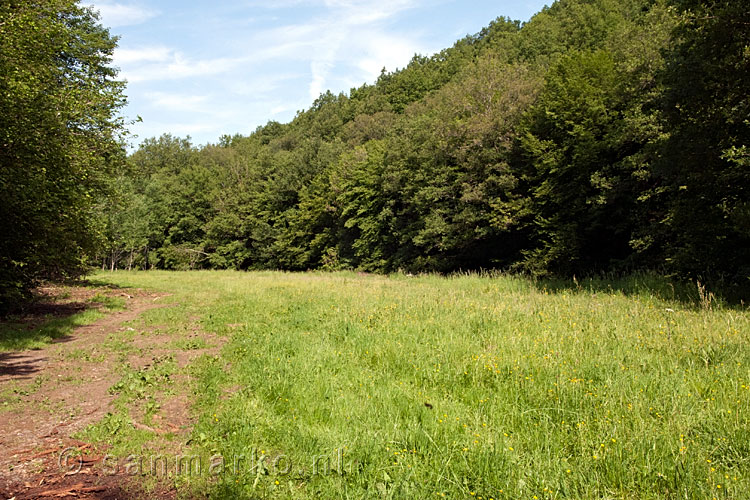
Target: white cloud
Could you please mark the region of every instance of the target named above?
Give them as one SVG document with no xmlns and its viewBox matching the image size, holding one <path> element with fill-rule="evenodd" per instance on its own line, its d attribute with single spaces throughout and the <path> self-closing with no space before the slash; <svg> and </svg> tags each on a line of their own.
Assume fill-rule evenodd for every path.
<svg viewBox="0 0 750 500">
<path fill-rule="evenodd" d="M 417 7 L 421 0 L 288 0 L 280 4 L 275 2 L 271 8 L 288 7 L 293 4 L 307 4 L 324 8 L 324 14 L 305 23 L 289 25 L 261 32 L 256 35 L 257 46 L 266 48 L 256 55 L 262 59 L 277 57 L 291 58 L 307 62 L 310 68 L 309 97 L 314 99 L 331 86 L 331 79 L 335 77 L 337 65 L 351 61 L 360 61 L 352 66 L 362 72 L 358 75 L 347 75 L 347 81 L 362 79 L 375 80 L 384 66 L 393 69 L 405 65 L 417 51 L 423 48 L 415 40 L 403 37 L 396 37 L 384 30 L 384 23 L 405 10 Z"/>
<path fill-rule="evenodd" d="M 273 23 L 218 32 L 198 45 L 199 35 L 186 40 L 166 38 L 123 40 L 126 44 L 114 52 L 114 63 L 121 68 L 121 76 L 129 81 L 132 102 L 139 100 L 141 108 L 136 110 L 145 120 L 132 128 L 142 138 L 168 131 L 177 135 L 188 135 L 211 141 L 226 133 L 248 133 L 269 119 L 287 120 L 328 89 L 338 93 L 375 80 L 384 66 L 390 71 L 406 65 L 415 53 L 431 53 L 424 44 L 425 34 L 419 31 L 404 32 L 399 14 L 429 0 L 278 0 L 257 6 L 266 9 L 295 6 L 313 7 L 312 13 L 301 20 L 297 13 L 285 24 Z"/>
<path fill-rule="evenodd" d="M 277 91 L 282 85 L 304 77 L 303 73 L 276 73 L 270 72 L 266 74 L 257 75 L 253 78 L 244 78 L 230 79 L 225 82 L 226 87 L 231 94 L 235 96 L 242 96 L 254 98 L 264 97 Z"/>
<path fill-rule="evenodd" d="M 208 76 L 223 73 L 235 68 L 246 60 L 245 58 L 228 58 L 224 57 L 209 59 L 192 59 L 186 56 L 181 52 L 160 47 L 133 50 L 127 50 L 118 51 L 115 55 L 115 63 L 121 65 L 122 71 L 120 75 L 130 83 L 136 83 L 149 81 L 178 79 L 199 76 Z"/>
<path fill-rule="evenodd" d="M 294 108 L 287 105 L 281 105 L 274 107 L 270 110 L 270 114 L 272 115 L 276 115 L 289 111 L 294 110 Z"/>
<path fill-rule="evenodd" d="M 401 12 L 405 10 L 417 7 L 419 2 L 414 0 L 324 0 L 325 6 L 336 11 L 334 13 L 350 26 L 366 25 L 394 17 Z"/>
<path fill-rule="evenodd" d="M 134 4 L 128 4 L 109 2 L 99 2 L 91 6 L 100 12 L 103 26 L 114 27 L 140 24 L 150 19 L 159 15 L 158 11 L 146 7 L 142 7 Z"/>
<path fill-rule="evenodd" d="M 329 87 L 331 77 L 340 62 L 359 61 L 353 66 L 361 71 L 361 75 L 348 75 L 349 79 L 365 78 L 370 81 L 377 77 L 384 66 L 390 69 L 405 65 L 421 47 L 412 39 L 394 36 L 384 31 L 381 22 L 417 5 L 417 0 L 291 0 L 287 4 L 312 3 L 327 8 L 324 14 L 305 23 L 288 25 L 256 32 L 247 45 L 247 52 L 239 57 L 221 57 L 209 59 L 195 59 L 179 51 L 162 46 L 134 48 L 117 48 L 113 62 L 122 69 L 121 75 L 131 83 L 209 76 L 228 72 L 242 65 L 259 66 L 268 61 L 282 59 L 303 61 L 309 65 L 310 75 L 308 94 L 312 100 Z"/>
<path fill-rule="evenodd" d="M 161 62 L 166 61 L 170 58 L 172 50 L 166 47 L 156 46 L 158 47 L 147 47 L 140 49 L 132 49 L 116 48 L 114 54 L 114 63 L 120 65 L 127 65 L 140 62 Z"/>
<path fill-rule="evenodd" d="M 363 73 L 368 81 L 373 81 L 379 76 L 384 66 L 392 70 L 405 67 L 416 53 L 426 51 L 417 49 L 417 44 L 411 40 L 405 38 L 381 34 L 383 33 L 370 33 L 366 39 L 367 43 L 359 49 L 361 57 L 357 58 L 357 65 Z"/>
<path fill-rule="evenodd" d="M 303 5 L 314 7 L 322 7 L 332 9 L 375 9 L 394 12 L 403 8 L 410 8 L 421 3 L 421 0 L 277 0 L 270 2 L 263 0 L 256 0 L 247 3 L 253 7 L 275 10 L 296 7 Z"/>
<path fill-rule="evenodd" d="M 316 51 L 310 65 L 312 76 L 309 88 L 309 97 L 314 100 L 325 90 L 326 80 L 335 63 L 337 53 L 347 34 L 347 30 L 331 30 L 328 35 L 321 40 L 318 44 L 319 50 Z"/>
<path fill-rule="evenodd" d="M 145 93 L 145 97 L 149 100 L 151 105 L 158 108 L 172 111 L 189 112 L 199 112 L 203 113 L 210 112 L 211 108 L 210 103 L 208 103 L 208 96 L 202 95 L 192 95 L 169 93 L 153 91 Z"/>
</svg>

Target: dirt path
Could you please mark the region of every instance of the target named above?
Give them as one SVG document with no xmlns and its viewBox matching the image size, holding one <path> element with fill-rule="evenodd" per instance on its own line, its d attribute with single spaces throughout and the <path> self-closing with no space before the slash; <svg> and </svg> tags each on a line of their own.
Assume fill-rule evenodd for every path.
<svg viewBox="0 0 750 500">
<path fill-rule="evenodd" d="M 147 495 L 125 475 L 107 475 L 103 473 L 101 447 L 76 440 L 71 436 L 103 418 L 111 410 L 115 397 L 109 389 L 120 379 L 122 366 L 145 367 L 160 355 L 170 353 L 179 367 L 184 368 L 195 357 L 218 349 L 219 342 L 205 343 L 207 337 L 196 330 L 187 335 L 201 337 L 202 347 L 185 351 L 173 348 L 174 336 L 142 334 L 128 341 L 129 349 L 125 353 L 108 347 L 108 343 L 134 329 L 124 324 L 153 308 L 163 307 L 160 295 L 138 290 L 127 290 L 127 293 L 108 291 L 126 297 L 125 310 L 108 314 L 91 325 L 76 328 L 73 333 L 37 350 L 0 353 L 0 498 L 84 498 L 113 499 L 175 497 L 175 491 L 168 485 Z M 152 422 L 163 423 L 167 430 L 155 429 L 138 423 L 138 408 L 131 409 L 133 427 L 162 432 L 185 433 L 190 429 L 187 384 L 181 383 L 182 389 L 164 401 Z"/>
</svg>

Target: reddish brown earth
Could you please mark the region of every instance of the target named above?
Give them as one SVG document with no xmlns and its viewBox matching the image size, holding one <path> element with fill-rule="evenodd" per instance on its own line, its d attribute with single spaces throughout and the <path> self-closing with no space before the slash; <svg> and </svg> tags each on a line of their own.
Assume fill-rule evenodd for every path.
<svg viewBox="0 0 750 500">
<path fill-rule="evenodd" d="M 71 315 L 93 305 L 86 300 L 97 293 L 123 297 L 126 301 L 125 310 L 109 313 L 91 325 L 76 328 L 71 334 L 37 350 L 0 352 L 0 499 L 66 498 L 117 499 L 153 498 L 175 498 L 174 486 L 157 484 L 154 490 L 147 492 L 123 471 L 113 475 L 104 469 L 102 461 L 107 449 L 105 445 L 80 441 L 72 437 L 79 431 L 98 421 L 110 411 L 115 397 L 108 391 L 120 378 L 116 368 L 122 364 L 121 354 L 103 346 L 111 334 L 133 329 L 124 325 L 149 309 L 162 307 L 161 295 L 139 290 L 124 290 L 76 288 L 66 290 L 66 300 L 51 300 L 28 311 L 23 320 L 31 328 L 43 322 L 45 317 Z M 181 369 L 199 355 L 217 352 L 221 340 L 196 328 L 178 338 L 201 337 L 210 347 L 202 349 L 179 350 L 167 344 L 176 340 L 174 335 L 141 335 L 134 338 L 127 363 L 134 368 L 146 367 L 161 355 L 171 354 Z M 187 388 L 189 384 L 179 378 L 185 376 L 177 373 L 175 384 L 177 393 L 160 402 L 160 409 L 149 426 L 138 422 L 143 413 L 138 407 L 131 408 L 132 425 L 136 428 L 151 431 L 157 436 L 165 434 L 187 434 L 191 426 Z M 59 290 L 50 288 L 42 291 L 53 297 Z"/>
</svg>

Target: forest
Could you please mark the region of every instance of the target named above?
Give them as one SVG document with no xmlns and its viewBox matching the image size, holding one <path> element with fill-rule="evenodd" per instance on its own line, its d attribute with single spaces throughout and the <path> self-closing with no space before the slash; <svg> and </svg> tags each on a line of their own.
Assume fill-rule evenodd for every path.
<svg viewBox="0 0 750 500">
<path fill-rule="evenodd" d="M 127 153 L 127 123 L 119 116 L 127 92 L 110 60 L 117 41 L 90 10 L 71 0 L 32 2 L 12 0 L 0 6 L 0 281 L 0 304 L 5 308 L 23 299 L 41 280 L 75 278 L 94 266 L 109 269 L 359 270 L 366 272 L 447 272 L 494 269 L 540 276 L 623 275 L 642 270 L 716 285 L 746 299 L 750 281 L 750 10 L 744 0 L 559 0 L 524 23 L 501 17 L 435 55 L 415 55 L 406 68 L 382 73 L 376 81 L 337 95 L 327 91 L 289 123 L 268 122 L 249 135 L 224 136 L 203 147 L 169 134 L 143 140 L 133 152 Z"/>
</svg>

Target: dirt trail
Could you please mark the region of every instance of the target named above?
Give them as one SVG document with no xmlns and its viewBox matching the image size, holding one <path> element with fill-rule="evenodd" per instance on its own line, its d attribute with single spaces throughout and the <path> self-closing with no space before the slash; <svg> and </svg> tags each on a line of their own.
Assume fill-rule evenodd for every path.
<svg viewBox="0 0 750 500">
<path fill-rule="evenodd" d="M 91 445 L 72 438 L 75 433 L 98 421 L 110 411 L 115 397 L 108 391 L 122 376 L 117 370 L 122 363 L 122 354 L 106 348 L 106 344 L 114 333 L 133 330 L 123 324 L 154 308 L 162 307 L 161 295 L 128 289 L 126 293 L 107 291 L 112 295 L 120 295 L 126 298 L 125 310 L 109 313 L 91 325 L 76 328 L 73 333 L 37 350 L 0 353 L 0 498 L 85 498 L 112 499 L 174 497 L 176 493 L 168 487 L 145 495 L 124 475 L 109 476 L 102 473 L 102 453 Z M 189 427 L 188 398 L 184 392 L 165 402 L 155 420 L 169 422 L 170 431 L 186 431 Z M 139 339 L 138 343 L 148 344 L 148 348 L 137 349 L 126 361 L 133 366 L 146 365 L 157 353 L 169 351 L 163 343 L 174 338 L 159 334 L 160 340 Z M 183 367 L 199 354 L 218 349 L 215 343 L 205 349 L 173 353 L 178 364 Z M 61 466 L 61 452 L 71 448 L 73 473 L 66 474 L 66 468 Z M 138 428 L 137 418 L 133 418 L 133 425 Z"/>
</svg>

